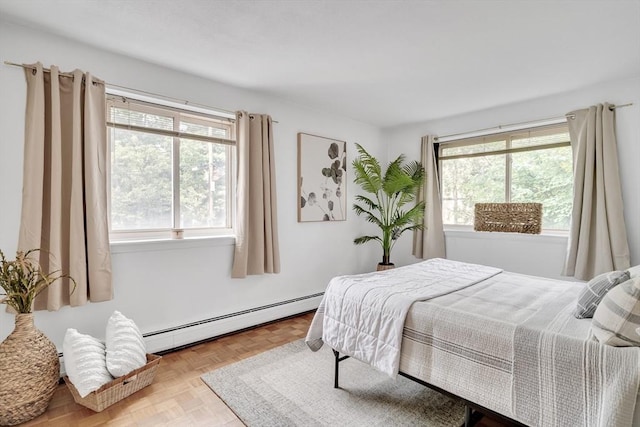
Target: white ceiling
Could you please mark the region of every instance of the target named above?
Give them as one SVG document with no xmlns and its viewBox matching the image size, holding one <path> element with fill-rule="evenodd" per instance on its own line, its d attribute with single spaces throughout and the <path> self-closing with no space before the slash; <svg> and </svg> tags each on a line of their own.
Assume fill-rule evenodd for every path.
<svg viewBox="0 0 640 427">
<path fill-rule="evenodd" d="M 432 0 L 428 1 L 356 0 L 266 0 L 258 1 L 154 0 L 0 0 L 0 13 L 6 19 L 33 26 L 112 51 L 245 88 L 261 91 L 302 104 L 384 127 L 454 115 L 567 91 L 609 80 L 640 75 L 640 0 Z"/>
</svg>

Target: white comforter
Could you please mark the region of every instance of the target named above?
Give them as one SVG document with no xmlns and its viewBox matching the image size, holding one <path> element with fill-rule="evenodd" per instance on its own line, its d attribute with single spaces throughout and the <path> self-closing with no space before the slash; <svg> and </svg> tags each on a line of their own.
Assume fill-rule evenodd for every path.
<svg viewBox="0 0 640 427">
<path fill-rule="evenodd" d="M 335 350 L 363 361 L 393 377 L 398 374 L 403 329 L 407 313 L 414 302 L 423 301 L 450 293 L 467 287 L 500 273 L 502 269 L 441 259 L 432 259 L 423 262 L 391 270 L 357 275 L 336 277 L 331 280 L 310 327 L 306 340 L 309 347 L 316 352 L 325 342 Z"/>
</svg>

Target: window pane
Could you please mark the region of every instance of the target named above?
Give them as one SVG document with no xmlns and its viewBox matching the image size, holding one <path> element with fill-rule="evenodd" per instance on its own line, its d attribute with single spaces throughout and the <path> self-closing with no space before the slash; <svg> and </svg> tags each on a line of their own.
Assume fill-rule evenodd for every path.
<svg viewBox="0 0 640 427">
<path fill-rule="evenodd" d="M 172 205 L 172 138 L 163 136 L 117 129 L 111 129 L 111 226 L 113 230 L 151 229 L 160 228 L 170 229 L 172 225 L 171 209 Z"/>
<path fill-rule="evenodd" d="M 109 97 L 108 102 L 108 114 L 110 122 L 172 132 L 171 136 L 155 135 L 150 133 L 111 128 L 108 133 L 111 158 L 109 174 L 110 184 L 110 230 L 114 239 L 167 237 L 170 233 L 163 233 L 173 228 L 183 228 L 189 230 L 184 236 L 216 234 L 222 229 L 230 229 L 232 225 L 230 202 L 233 180 L 228 177 L 231 159 L 235 150 L 232 145 L 203 142 L 175 136 L 174 132 L 234 140 L 234 126 L 231 120 L 213 115 L 188 112 L 179 109 L 118 97 Z M 130 234 L 118 232 L 135 232 Z"/>
<path fill-rule="evenodd" d="M 443 203 L 443 219 L 445 224 L 456 224 L 469 225 L 473 224 L 473 204 L 485 202 L 538 202 L 543 204 L 543 229 L 568 229 L 572 205 L 572 156 L 569 135 L 566 124 L 534 128 L 485 137 L 475 137 L 440 145 L 440 173 Z M 517 149 L 526 148 L 534 150 L 501 155 L 492 155 L 491 151 L 506 149 Z M 562 147 L 548 148 L 551 144 L 568 144 Z M 446 158 L 467 155 L 480 156 L 468 158 Z M 505 183 L 509 190 L 505 191 Z"/>
<path fill-rule="evenodd" d="M 440 173 L 442 189 L 443 220 L 445 224 L 472 225 L 474 216 L 474 203 L 492 203 L 505 202 L 505 161 L 506 155 L 492 155 L 487 157 L 462 158 L 442 161 Z"/>
<path fill-rule="evenodd" d="M 217 227 L 227 227 L 227 165 L 228 148 L 224 145 L 181 139 L 180 148 L 180 212 L 182 228 Z"/>
<path fill-rule="evenodd" d="M 126 124 L 151 128 L 166 130 L 173 130 L 173 118 L 169 116 L 165 116 L 132 110 L 127 108 L 120 108 L 112 107 L 110 110 L 110 121 L 121 124 Z"/>
<path fill-rule="evenodd" d="M 512 154 L 512 171 L 511 194 L 511 202 L 538 202 L 543 204 L 543 229 L 568 229 L 571 214 L 572 202 L 572 160 L 571 147 L 562 147 L 560 148 L 548 149 L 517 153 Z"/>
</svg>

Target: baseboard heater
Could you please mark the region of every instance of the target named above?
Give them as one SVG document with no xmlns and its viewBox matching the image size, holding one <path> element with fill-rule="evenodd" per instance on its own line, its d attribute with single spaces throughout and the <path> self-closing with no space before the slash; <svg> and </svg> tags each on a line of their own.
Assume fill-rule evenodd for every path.
<svg viewBox="0 0 640 427">
<path fill-rule="evenodd" d="M 316 309 L 324 293 L 322 292 L 296 298 L 213 317 L 143 334 L 149 352 L 162 354 L 194 345 L 246 329 Z"/>
<path fill-rule="evenodd" d="M 285 305 L 318 297 L 322 297 L 324 293 L 315 294 L 279 302 L 254 308 L 244 310 L 194 322 L 157 331 L 142 334 L 144 338 L 150 337 L 196 326 L 219 321 L 225 319 L 241 316 L 250 313 L 262 311 L 268 309 Z"/>
</svg>

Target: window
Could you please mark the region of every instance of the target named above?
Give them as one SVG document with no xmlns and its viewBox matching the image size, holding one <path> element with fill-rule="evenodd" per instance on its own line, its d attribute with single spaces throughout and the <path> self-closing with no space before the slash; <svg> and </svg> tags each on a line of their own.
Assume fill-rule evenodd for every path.
<svg viewBox="0 0 640 427">
<path fill-rule="evenodd" d="M 169 107 L 119 96 L 109 95 L 107 102 L 108 137 L 110 158 L 109 188 L 110 232 L 112 239 L 178 237 L 193 235 L 209 235 L 230 232 L 232 227 L 232 161 L 235 149 L 235 139 L 233 122 L 227 118 Z"/>
<path fill-rule="evenodd" d="M 492 135 L 458 140 L 440 144 L 438 149 L 443 213 L 443 223 L 450 225 L 473 225 L 474 203 L 538 202 L 543 204 L 543 229 L 568 230 L 571 215 L 573 182 L 572 173 L 572 155 L 567 124 L 554 125 Z"/>
</svg>

